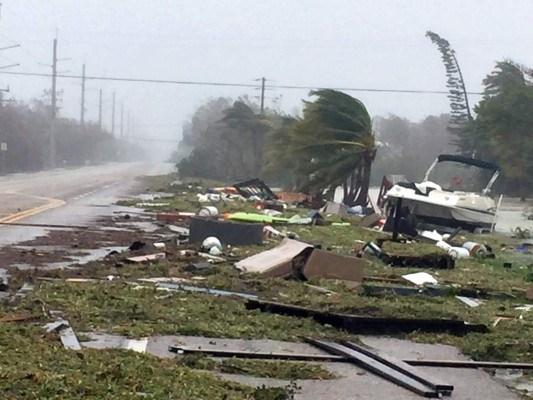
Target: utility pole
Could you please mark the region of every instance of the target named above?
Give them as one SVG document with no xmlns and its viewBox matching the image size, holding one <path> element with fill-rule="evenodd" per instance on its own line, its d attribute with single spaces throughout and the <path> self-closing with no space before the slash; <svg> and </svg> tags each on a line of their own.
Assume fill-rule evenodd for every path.
<svg viewBox="0 0 533 400">
<path fill-rule="evenodd" d="M 120 128 L 120 137 L 123 138 L 124 134 L 124 104 L 122 101 L 121 106 L 121 111 Z"/>
<path fill-rule="evenodd" d="M 52 94 L 51 92 L 52 105 L 51 116 L 53 121 L 56 117 L 57 109 L 57 51 L 57 39 L 54 39 L 53 44 L 53 51 L 52 74 Z"/>
<path fill-rule="evenodd" d="M 81 107 L 80 124 L 83 126 L 85 122 L 85 93 L 86 73 L 86 68 L 85 64 L 83 64 L 82 69 L 82 74 L 81 95 Z"/>
<path fill-rule="evenodd" d="M 49 146 L 50 168 L 55 168 L 56 151 L 55 136 L 55 121 L 57 113 L 57 47 L 57 37 L 53 42 L 53 49 L 52 72 L 52 81 L 51 104 L 51 118 L 50 129 Z"/>
<path fill-rule="evenodd" d="M 115 129 L 115 92 L 113 92 L 112 101 L 112 123 L 111 132 L 114 137 Z"/>
<path fill-rule="evenodd" d="M 102 98 L 103 94 L 102 89 L 100 89 L 99 94 L 99 125 L 100 131 L 102 128 Z"/>
<path fill-rule="evenodd" d="M 263 76 L 261 79 L 261 96 L 260 109 L 260 113 L 262 114 L 264 113 L 264 109 L 265 91 L 265 84 L 266 80 Z"/>
</svg>

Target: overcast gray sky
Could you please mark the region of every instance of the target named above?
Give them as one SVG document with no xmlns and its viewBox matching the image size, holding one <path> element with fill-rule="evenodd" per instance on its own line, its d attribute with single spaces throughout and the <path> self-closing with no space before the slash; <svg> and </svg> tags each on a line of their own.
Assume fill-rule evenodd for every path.
<svg viewBox="0 0 533 400">
<path fill-rule="evenodd" d="M 267 84 L 380 89 L 446 90 L 444 70 L 437 48 L 423 35 L 429 29 L 448 39 L 456 51 L 469 91 L 480 92 L 482 78 L 493 69 L 495 61 L 509 58 L 533 67 L 533 0 L 418 0 L 404 1 L 382 0 L 283 0 L 0 0 L 3 4 L 0 25 L 0 48 L 17 43 L 22 47 L 0 52 L 0 66 L 17 63 L 22 65 L 5 71 L 49 73 L 51 68 L 41 65 L 51 63 L 53 38 L 57 36 L 59 43 L 59 57 L 70 59 L 60 62 L 59 71 L 81 75 L 81 65 L 86 62 L 88 75 L 99 76 L 255 84 L 254 80 L 263 76 L 268 79 Z M 155 138 L 180 138 L 182 124 L 208 97 L 245 95 L 256 96 L 260 93 L 252 88 L 172 85 L 89 81 L 87 87 L 87 115 L 90 120 L 98 119 L 98 89 L 104 89 L 105 103 L 104 120 L 109 127 L 111 92 L 117 92 L 117 110 L 121 101 L 134 118 L 137 126 L 135 134 Z M 448 112 L 446 95 L 349 92 L 364 102 L 372 115 L 394 114 L 416 120 L 428 115 Z M 49 78 L 0 75 L 0 88 L 9 85 L 13 96 L 20 101 L 40 96 L 50 86 Z M 58 86 L 63 92 L 61 115 L 80 118 L 80 80 L 60 79 Z M 281 108 L 289 113 L 300 105 L 308 90 L 273 89 L 267 91 L 267 105 L 271 106 L 275 98 L 281 96 Z M 472 96 L 470 101 L 476 104 L 480 97 Z"/>
</svg>

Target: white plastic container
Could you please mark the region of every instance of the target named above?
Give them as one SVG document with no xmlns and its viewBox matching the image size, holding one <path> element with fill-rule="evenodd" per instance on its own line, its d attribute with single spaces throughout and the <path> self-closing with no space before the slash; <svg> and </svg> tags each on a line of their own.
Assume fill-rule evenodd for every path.
<svg viewBox="0 0 533 400">
<path fill-rule="evenodd" d="M 485 256 L 488 252 L 485 246 L 481 244 L 473 242 L 466 242 L 463 244 L 463 248 L 467 249 L 469 252 L 471 256 L 481 257 Z"/>
<path fill-rule="evenodd" d="M 441 240 L 436 243 L 436 246 L 446 251 L 448 251 L 453 247 L 450 244 L 444 241 Z"/>
<path fill-rule="evenodd" d="M 466 249 L 462 247 L 452 247 L 448 250 L 448 254 L 453 258 L 456 259 L 460 259 L 469 258 L 470 256 L 470 252 Z"/>
<path fill-rule="evenodd" d="M 207 237 L 202 243 L 202 248 L 207 251 L 211 250 L 211 248 L 215 247 L 219 249 L 220 250 L 222 250 L 222 245 L 219 239 L 215 237 Z"/>
<path fill-rule="evenodd" d="M 198 213 L 198 216 L 203 217 L 218 217 L 219 213 L 218 209 L 216 207 L 212 206 L 205 206 L 201 208 Z"/>
</svg>

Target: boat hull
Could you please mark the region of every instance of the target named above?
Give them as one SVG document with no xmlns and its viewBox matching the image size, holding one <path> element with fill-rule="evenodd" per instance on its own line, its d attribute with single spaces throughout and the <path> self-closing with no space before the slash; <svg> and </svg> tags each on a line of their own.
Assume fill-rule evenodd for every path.
<svg viewBox="0 0 533 400">
<path fill-rule="evenodd" d="M 459 228 L 472 231 L 479 230 L 490 229 L 495 220 L 495 216 L 494 212 L 475 210 L 459 207 L 450 206 L 438 204 L 402 197 L 389 196 L 388 200 L 394 204 L 398 198 L 402 198 L 402 207 L 408 207 L 410 213 L 417 218 L 418 222 L 429 227 L 435 226 L 440 227 Z"/>
</svg>

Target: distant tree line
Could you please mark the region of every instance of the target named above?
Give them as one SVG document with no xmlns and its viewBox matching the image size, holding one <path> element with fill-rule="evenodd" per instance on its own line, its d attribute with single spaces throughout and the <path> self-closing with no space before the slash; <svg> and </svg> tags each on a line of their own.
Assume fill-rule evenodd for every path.
<svg viewBox="0 0 533 400">
<path fill-rule="evenodd" d="M 30 104 L 8 102 L 4 103 L 0 102 L 0 142 L 7 144 L 7 149 L 4 153 L 3 173 L 37 171 L 49 168 L 52 164 L 57 167 L 77 166 L 117 160 L 132 152 L 134 147 L 114 139 L 112 135 L 93 124 L 89 123 L 82 126 L 78 121 L 59 117 L 52 120 L 49 106 L 40 101 L 35 100 Z M 50 137 L 53 131 L 56 152 L 51 153 Z M 55 153 L 53 163 L 51 156 Z"/>
</svg>

